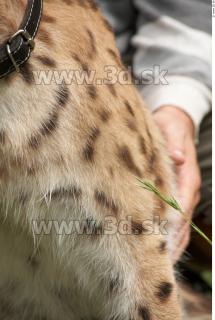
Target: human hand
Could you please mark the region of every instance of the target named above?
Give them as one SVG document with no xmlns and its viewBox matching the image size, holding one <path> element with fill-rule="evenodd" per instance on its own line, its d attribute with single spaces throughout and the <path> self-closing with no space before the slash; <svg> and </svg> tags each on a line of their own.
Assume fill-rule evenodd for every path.
<svg viewBox="0 0 215 320">
<path fill-rule="evenodd" d="M 163 106 L 154 113 L 154 118 L 166 140 L 169 153 L 175 164 L 175 168 L 177 180 L 177 184 L 179 193 L 179 201 L 184 211 L 188 215 L 188 219 L 192 219 L 192 214 L 200 199 L 200 193 L 201 181 L 200 172 L 198 164 L 195 143 L 195 134 L 194 125 L 189 115 L 179 108 L 172 106 Z M 181 216 L 181 221 L 178 226 L 177 238 L 175 243 L 174 258 L 173 256 L 174 262 L 178 260 L 189 243 L 190 235 L 190 223 L 186 221 Z"/>
</svg>

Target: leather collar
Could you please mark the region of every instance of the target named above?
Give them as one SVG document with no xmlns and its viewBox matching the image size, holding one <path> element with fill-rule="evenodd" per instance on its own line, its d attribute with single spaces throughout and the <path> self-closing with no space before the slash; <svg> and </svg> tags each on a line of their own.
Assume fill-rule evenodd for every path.
<svg viewBox="0 0 215 320">
<path fill-rule="evenodd" d="M 28 0 L 28 2 L 24 18 L 20 26 L 19 30 L 6 41 L 0 45 L 0 79 L 5 77 L 11 73 L 15 71 L 19 72 L 19 67 L 27 61 L 30 57 L 31 53 L 34 48 L 34 39 L 37 33 L 39 26 L 42 14 L 43 2 L 42 0 Z"/>
</svg>

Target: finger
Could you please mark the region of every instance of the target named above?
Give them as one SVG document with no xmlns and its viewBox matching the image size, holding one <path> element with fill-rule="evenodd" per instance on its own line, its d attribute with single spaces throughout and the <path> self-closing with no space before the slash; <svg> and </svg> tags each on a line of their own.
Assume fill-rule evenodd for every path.
<svg viewBox="0 0 215 320">
<path fill-rule="evenodd" d="M 183 245 L 184 241 L 184 238 L 187 234 L 188 233 L 190 232 L 190 224 L 187 222 L 186 222 L 183 227 L 180 231 L 178 239 L 178 247 Z"/>
<path fill-rule="evenodd" d="M 197 161 L 195 152 L 194 147 L 189 147 L 190 153 L 189 157 L 186 158 L 186 160 L 185 164 L 176 168 L 178 188 L 179 188 L 179 195 L 181 204 L 184 210 L 188 213 L 192 213 L 193 210 L 197 204 L 199 200 L 199 191 L 201 186 L 201 182 L 200 173 Z"/>
<path fill-rule="evenodd" d="M 170 156 L 176 164 L 176 165 L 180 165 L 184 163 L 186 158 L 185 155 L 185 150 L 184 135 L 181 135 L 176 132 L 172 128 L 167 134 L 166 138 L 168 151 Z"/>
<path fill-rule="evenodd" d="M 182 147 L 180 150 L 178 147 L 174 147 L 176 148 L 171 147 L 170 154 L 170 156 L 173 160 L 175 164 L 175 165 L 179 166 L 177 165 L 183 165 L 185 162 L 185 152 L 184 154 Z"/>
<path fill-rule="evenodd" d="M 164 119 L 159 117 L 159 115 L 155 115 L 155 120 L 157 123 L 166 141 L 167 147 L 170 157 L 172 157 L 174 161 L 178 164 L 184 163 L 185 159 L 185 150 L 184 146 L 185 142 L 185 135 L 184 130 L 177 130 L 176 126 L 170 122 L 168 126 L 165 118 Z"/>
<path fill-rule="evenodd" d="M 192 210 L 194 206 L 195 198 L 193 192 L 191 194 L 190 189 L 186 189 L 184 188 L 182 192 L 180 197 L 181 203 L 182 208 L 186 215 L 186 218 L 189 220 L 192 215 Z"/>
<path fill-rule="evenodd" d="M 198 177 L 197 179 L 198 172 L 194 172 L 194 173 L 191 172 L 189 176 L 188 172 L 186 177 L 185 174 L 181 173 L 179 175 L 179 180 L 178 184 L 179 190 L 179 197 L 181 205 L 184 211 L 189 215 L 191 215 L 193 211 L 199 202 L 200 198 L 200 185 Z M 182 172 L 185 170 L 181 170 Z"/>
<path fill-rule="evenodd" d="M 178 195 L 179 201 L 184 212 L 188 213 L 191 211 L 195 197 L 196 191 L 190 178 L 190 174 L 187 172 L 190 168 L 188 167 L 187 169 L 186 165 L 181 166 L 183 167 L 178 167 L 177 170 L 177 181 L 178 189 L 179 197 Z"/>
</svg>

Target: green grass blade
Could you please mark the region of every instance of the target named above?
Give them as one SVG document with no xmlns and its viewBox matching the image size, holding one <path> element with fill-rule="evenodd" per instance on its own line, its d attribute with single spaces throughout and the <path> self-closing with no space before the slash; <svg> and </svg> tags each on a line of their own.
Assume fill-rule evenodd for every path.
<svg viewBox="0 0 215 320">
<path fill-rule="evenodd" d="M 212 246 L 212 242 L 206 235 L 195 223 L 191 222 L 191 225 L 195 231 L 199 233 L 199 235 L 203 238 Z"/>
<path fill-rule="evenodd" d="M 189 222 L 193 229 L 204 239 L 212 246 L 212 242 L 206 235 L 194 222 L 189 219 L 187 214 L 183 212 L 182 207 L 181 209 L 180 205 L 174 197 L 169 197 L 165 195 L 162 194 L 159 189 L 154 186 L 151 182 L 147 181 L 143 181 L 139 179 L 137 179 L 140 183 L 140 187 L 141 187 L 144 189 L 154 193 L 156 195 L 163 201 L 176 210 L 181 213 L 184 219 Z"/>
</svg>

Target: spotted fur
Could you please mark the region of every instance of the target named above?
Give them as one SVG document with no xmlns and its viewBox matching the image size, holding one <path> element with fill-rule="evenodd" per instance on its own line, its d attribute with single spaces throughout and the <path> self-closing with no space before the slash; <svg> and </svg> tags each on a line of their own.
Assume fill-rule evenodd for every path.
<svg viewBox="0 0 215 320">
<path fill-rule="evenodd" d="M 0 319 L 5 320 L 153 320 L 181 320 L 181 314 L 171 257 L 174 236 L 173 221 L 176 217 L 149 192 L 139 187 L 137 178 L 152 181 L 165 193 L 174 194 L 174 177 L 162 137 L 134 86 L 107 82 L 106 65 L 114 66 L 121 71 L 123 67 L 114 39 L 112 29 L 91 0 L 45 0 L 43 16 L 36 39 L 36 47 L 27 63 L 22 66 L 19 74 L 14 73 L 0 81 L 0 253 Z M 0 44 L 17 30 L 23 18 L 27 0 L 0 0 Z M 84 72 L 88 77 L 93 69 L 99 79 L 101 84 L 75 81 L 70 82 L 60 77 L 71 70 Z M 169 221 L 168 236 L 152 232 L 154 213 Z M 41 73 L 51 77 L 48 82 L 36 82 Z"/>
</svg>

